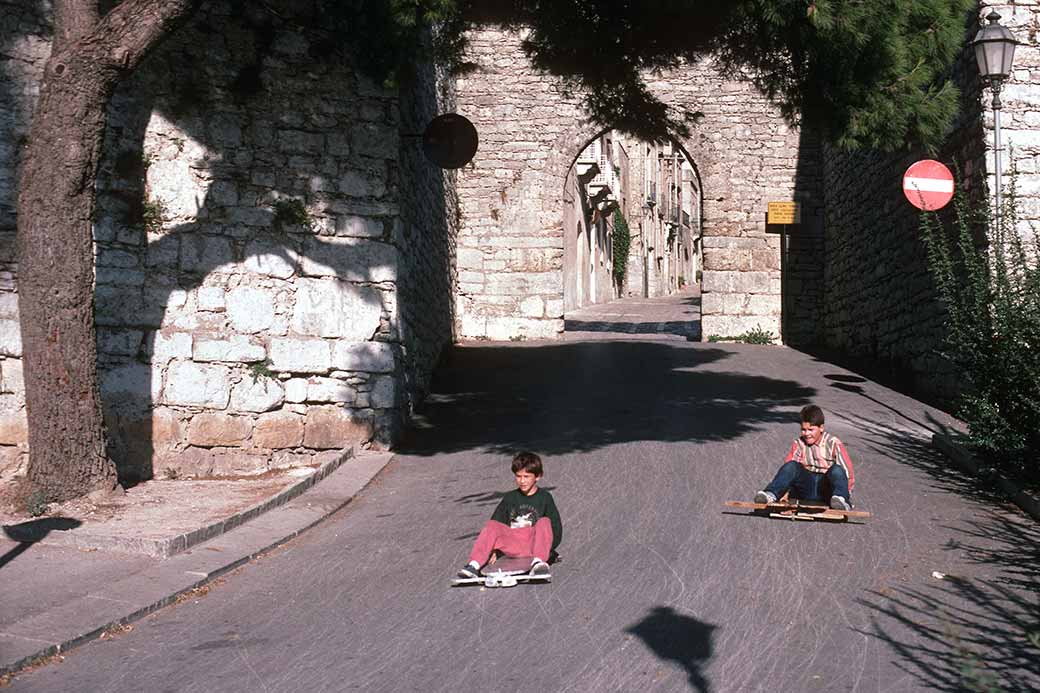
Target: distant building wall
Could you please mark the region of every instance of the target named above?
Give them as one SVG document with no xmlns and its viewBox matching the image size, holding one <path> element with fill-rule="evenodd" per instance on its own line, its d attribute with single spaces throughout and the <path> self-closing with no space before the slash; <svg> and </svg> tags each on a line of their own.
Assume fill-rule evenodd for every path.
<svg viewBox="0 0 1040 693">
<path fill-rule="evenodd" d="M 458 82 L 458 111 L 474 120 L 481 137 L 481 149 L 458 181 L 463 220 L 459 238 L 459 337 L 466 338 L 552 337 L 562 330 L 563 187 L 567 172 L 584 146 L 602 130 L 589 122 L 576 99 L 564 97 L 559 81 L 534 71 L 521 50 L 519 34 L 491 29 L 474 32 L 469 57 L 479 68 Z M 765 212 L 769 200 L 818 199 L 819 192 L 806 176 L 798 180 L 799 132 L 786 124 L 772 105 L 747 82 L 725 79 L 709 60 L 652 78 L 650 88 L 667 103 L 703 113 L 690 138 L 680 143 L 700 171 L 703 190 L 703 330 L 705 334 L 737 335 L 757 326 L 780 334 L 781 296 L 779 236 L 766 233 Z M 541 315 L 521 311 L 520 302 L 536 296 L 546 308 Z"/>
</svg>

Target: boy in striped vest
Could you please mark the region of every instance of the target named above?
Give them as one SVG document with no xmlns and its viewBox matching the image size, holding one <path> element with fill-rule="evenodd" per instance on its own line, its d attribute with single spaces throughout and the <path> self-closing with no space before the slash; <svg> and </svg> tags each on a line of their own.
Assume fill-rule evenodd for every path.
<svg viewBox="0 0 1040 693">
<path fill-rule="evenodd" d="M 803 500 L 828 500 L 831 508 L 848 511 L 852 508 L 851 493 L 854 483 L 853 466 L 844 445 L 838 438 L 824 431 L 824 413 L 817 405 L 807 405 L 800 411 L 801 435 L 793 443 L 789 454 L 769 485 L 755 495 L 754 502 L 759 503 L 772 503 L 789 491 L 793 497 Z"/>
</svg>

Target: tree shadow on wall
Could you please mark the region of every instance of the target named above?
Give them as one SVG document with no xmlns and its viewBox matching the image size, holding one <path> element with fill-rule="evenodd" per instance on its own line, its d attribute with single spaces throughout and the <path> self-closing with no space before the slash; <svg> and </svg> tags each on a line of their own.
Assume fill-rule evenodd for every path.
<svg viewBox="0 0 1040 693">
<path fill-rule="evenodd" d="M 413 315 L 422 309 L 405 304 L 420 298 L 407 279 L 398 279 L 398 260 L 415 251 L 403 241 L 418 232 L 393 220 L 398 211 L 407 219 L 419 218 L 413 195 L 403 193 L 400 208 L 389 201 L 402 187 L 394 157 L 408 158 L 413 175 L 426 175 L 425 185 L 447 187 L 441 169 L 417 169 L 418 150 L 402 154 L 386 144 L 392 99 L 383 91 L 362 84 L 350 66 L 312 52 L 309 72 L 295 87 L 292 75 L 268 74 L 268 70 L 291 70 L 282 54 L 265 63 L 270 51 L 288 51 L 298 61 L 307 41 L 258 9 L 237 17 L 200 16 L 151 58 L 114 97 L 99 182 L 99 203 L 96 308 L 102 393 L 111 454 L 125 486 L 154 476 L 164 454 L 176 454 L 179 465 L 189 463 L 181 448 L 187 417 L 200 412 L 260 413 L 280 409 L 286 400 L 282 383 L 264 372 L 290 373 L 290 361 L 281 364 L 271 345 L 279 336 L 312 340 L 316 349 L 336 350 L 335 336 L 348 336 L 344 343 L 375 340 L 399 345 L 408 326 L 400 315 Z M 363 429 L 379 425 L 382 436 L 394 436 L 405 396 L 400 388 L 362 402 L 344 380 L 343 386 L 303 400 L 344 410 Z M 276 200 L 305 200 L 309 210 L 319 210 L 309 223 L 278 218 Z M 447 296 L 425 302 L 425 318 L 450 335 L 451 313 Z M 363 353 L 348 366 L 360 381 L 390 375 L 385 366 Z M 415 355 L 394 345 L 397 383 L 405 383 L 421 364 Z M 448 222 L 448 203 L 434 199 L 421 210 L 428 230 Z M 227 425 L 242 429 L 224 444 L 248 446 L 251 425 L 233 418 Z M 199 471 L 204 473 L 208 458 L 230 450 L 199 441 Z M 165 195 L 175 194 L 164 209 L 145 180 L 163 180 Z M 428 104 L 419 94 L 410 103 L 410 118 L 423 121 Z M 300 367 L 294 376 L 328 375 L 331 366 Z M 178 415 L 156 417 L 158 403 L 172 404 Z M 157 216 L 188 220 L 158 228 Z M 267 456 L 269 449 L 246 450 L 235 454 Z M 356 109 L 329 103 L 356 98 Z M 330 295 L 342 295 L 343 302 L 321 303 Z M 377 408 L 376 418 L 362 411 L 371 404 Z M 175 125 L 155 128 L 157 118 Z M 309 315 L 298 309 L 309 298 Z M 451 269 L 441 267 L 444 284 Z M 191 190 L 204 191 L 193 202 Z"/>
<path fill-rule="evenodd" d="M 690 685 L 700 693 L 710 693 L 710 683 L 703 673 L 703 669 L 713 656 L 713 637 L 716 626 L 677 612 L 671 607 L 655 607 L 639 622 L 625 629 L 629 633 L 636 635 L 658 658 L 681 666 L 686 671 Z"/>
<path fill-rule="evenodd" d="M 532 447 L 547 454 L 588 451 L 631 441 L 733 441 L 763 425 L 791 421 L 791 409 L 809 403 L 817 391 L 796 382 L 723 370 L 720 366 L 732 353 L 723 348 L 626 340 L 515 346 L 456 346 L 435 373 L 433 390 L 418 413 L 419 428 L 412 431 L 399 450 L 410 454 L 433 455 L 441 452 L 479 449 L 505 454 Z"/>
</svg>

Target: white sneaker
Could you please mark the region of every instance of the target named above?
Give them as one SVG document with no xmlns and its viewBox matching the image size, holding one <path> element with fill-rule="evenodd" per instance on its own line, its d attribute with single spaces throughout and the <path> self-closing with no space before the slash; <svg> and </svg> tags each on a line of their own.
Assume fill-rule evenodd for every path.
<svg viewBox="0 0 1040 693">
<path fill-rule="evenodd" d="M 754 501 L 756 503 L 767 504 L 776 502 L 776 497 L 773 493 L 762 490 L 755 494 Z"/>
<path fill-rule="evenodd" d="M 550 571 L 549 565 L 545 562 L 537 559 L 532 565 L 530 569 L 530 575 L 535 576 L 547 575 Z"/>
<path fill-rule="evenodd" d="M 844 497 L 837 495 L 832 495 L 830 502 L 830 507 L 833 509 L 848 511 L 852 509 L 851 505 Z"/>
</svg>

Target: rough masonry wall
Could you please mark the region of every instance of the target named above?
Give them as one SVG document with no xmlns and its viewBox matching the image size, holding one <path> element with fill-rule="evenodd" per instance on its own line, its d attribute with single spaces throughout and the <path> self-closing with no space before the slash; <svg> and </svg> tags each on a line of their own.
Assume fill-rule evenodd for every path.
<svg viewBox="0 0 1040 693">
<path fill-rule="evenodd" d="M 607 125 L 590 124 L 576 100 L 563 97 L 558 80 L 534 72 L 521 50 L 517 33 L 485 29 L 471 35 L 470 56 L 480 69 L 457 83 L 459 112 L 474 120 L 482 141 L 473 165 L 462 172 L 459 189 L 463 215 L 459 244 L 459 297 L 460 337 L 500 339 L 556 335 L 561 328 L 563 225 L 562 199 L 565 176 L 582 148 Z M 776 109 L 748 83 L 723 79 L 709 60 L 653 79 L 650 87 L 667 103 L 703 113 L 690 139 L 680 143 L 701 174 L 704 194 L 703 334 L 735 335 L 759 326 L 780 335 L 781 291 L 779 235 L 765 233 L 767 201 L 795 199 L 818 200 L 817 178 L 798 170 L 800 134 L 785 124 Z"/>
<path fill-rule="evenodd" d="M 125 479 L 170 472 L 198 475 L 255 472 L 271 467 L 315 462 L 357 441 L 389 444 L 398 430 L 406 400 L 405 376 L 419 390 L 435 357 L 425 339 L 436 333 L 450 339 L 450 314 L 434 328 L 413 316 L 422 315 L 424 286 L 444 292 L 446 251 L 439 240 L 440 258 L 418 262 L 419 247 L 403 258 L 398 248 L 438 226 L 417 227 L 415 205 L 407 222 L 400 218 L 399 192 L 415 174 L 414 160 L 398 167 L 400 119 L 396 94 L 358 77 L 352 68 L 261 7 L 235 12 L 229 4 L 213 3 L 169 41 L 114 97 L 100 177 L 96 237 L 96 317 L 103 398 L 112 451 Z M 42 26 L 41 40 L 27 41 L 21 26 L 4 25 L 5 65 L 5 87 L 29 96 L 48 48 L 44 18 L 28 17 L 21 24 Z M 10 292 L 2 302 L 5 408 L 0 444 L 9 447 L 24 440 L 24 413 L 17 387 L 17 324 Z M 3 168 L 0 232 L 13 230 L 10 165 Z M 14 140 L 29 118 L 27 97 L 13 116 L 6 111 L 1 141 Z M 435 195 L 445 181 L 427 174 L 413 200 Z M 412 96 L 412 121 L 435 109 L 428 97 Z M 398 270 L 405 263 L 414 274 L 408 292 L 399 292 Z"/>
<path fill-rule="evenodd" d="M 918 151 L 886 156 L 873 152 L 850 154 L 828 149 L 823 157 L 826 180 L 826 281 L 821 308 L 824 347 L 872 363 L 923 395 L 947 402 L 963 383 L 940 354 L 947 324 L 928 274 L 924 244 L 918 229 L 919 214 L 902 195 L 901 180 L 906 168 L 920 158 L 936 158 L 950 165 L 960 187 L 976 191 L 984 181 L 983 195 L 993 195 L 993 125 L 989 91 L 981 91 L 972 52 L 965 50 L 955 68 L 955 80 L 962 91 L 962 107 L 957 123 L 938 155 Z M 995 8 L 1022 45 L 1017 49 L 1014 74 L 1003 90 L 1002 136 L 1006 146 L 1010 143 L 1018 170 L 1023 234 L 1032 234 L 1040 218 L 1040 79 L 1040 57 L 1036 33 L 1040 11 L 1036 5 L 988 5 L 983 14 Z M 967 40 L 974 35 L 977 25 L 967 26 Z M 1010 170 L 1008 155 L 1004 154 L 1004 170 Z"/>
<path fill-rule="evenodd" d="M 562 232 L 564 176 L 549 165 L 556 139 L 563 127 L 582 118 L 576 101 L 562 97 L 557 83 L 535 72 L 520 49 L 520 36 L 511 32 L 487 30 L 471 33 L 467 59 L 477 64 L 478 70 L 456 81 L 458 112 L 472 120 L 479 134 L 479 149 L 471 164 L 460 171 L 459 190 L 462 218 L 458 246 L 459 283 L 457 305 L 460 339 L 486 338 L 495 340 L 551 338 L 563 331 L 563 268 L 564 240 Z M 589 131 L 586 143 L 596 133 Z"/>
<path fill-rule="evenodd" d="M 442 170 L 425 158 L 418 135 L 436 115 L 455 111 L 454 84 L 450 75 L 436 72 L 430 65 L 420 67 L 414 78 L 402 89 L 400 105 L 402 137 L 395 182 L 401 199 L 401 218 L 394 230 L 394 242 L 400 253 L 398 276 L 398 298 L 402 341 L 405 346 L 404 372 L 409 407 L 413 407 L 428 393 L 430 377 L 444 348 L 454 342 L 454 297 L 457 284 L 455 256 L 460 214 L 456 185 L 459 173 L 454 170 Z"/>
<path fill-rule="evenodd" d="M 48 19 L 20 0 L 0 0 L 0 482 L 24 469 L 28 452 L 27 430 L 25 425 L 24 392 L 16 281 L 17 269 L 15 260 L 16 208 L 19 154 L 28 134 L 29 114 L 37 93 L 37 86 L 49 48 L 50 26 Z"/>
</svg>

